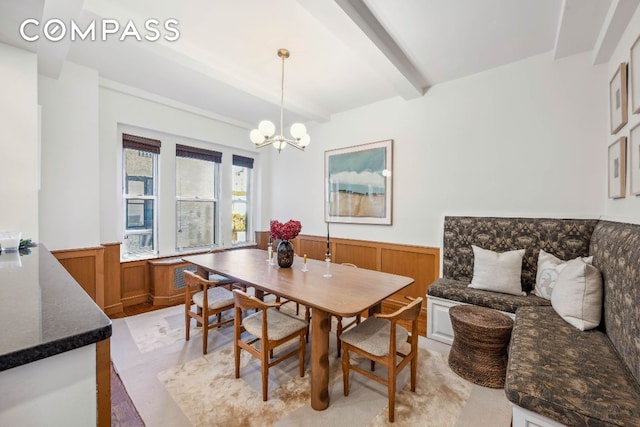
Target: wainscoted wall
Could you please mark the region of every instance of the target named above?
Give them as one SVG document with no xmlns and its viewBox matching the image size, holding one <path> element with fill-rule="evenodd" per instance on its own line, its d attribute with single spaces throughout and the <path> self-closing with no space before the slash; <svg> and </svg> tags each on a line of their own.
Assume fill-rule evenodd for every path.
<svg viewBox="0 0 640 427">
<path fill-rule="evenodd" d="M 190 264 L 181 261 L 180 256 L 176 256 L 146 260 L 120 261 L 120 243 L 109 243 L 97 248 L 72 249 L 52 252 L 67 270 L 104 311 L 108 315 L 121 312 L 124 307 L 151 301 L 155 305 L 171 305 L 181 303 L 185 291 L 175 286 L 175 275 Z M 330 243 L 332 262 L 341 263 L 352 263 L 359 267 L 412 277 L 415 281 L 411 286 L 387 299 L 383 304 L 383 312 L 392 312 L 409 302 L 404 296 L 416 297 L 425 296 L 428 286 L 438 278 L 440 269 L 440 250 L 437 248 L 338 238 L 331 238 Z M 310 258 L 324 260 L 326 251 L 326 237 L 299 235 L 293 242 L 296 254 L 300 256 L 305 254 Z M 268 242 L 268 232 L 256 232 L 257 248 L 266 249 Z M 420 333 L 426 336 L 426 303 L 420 321 Z"/>
<path fill-rule="evenodd" d="M 97 247 L 95 248 L 74 249 L 59 251 L 52 251 L 52 253 L 71 275 L 91 297 L 101 309 L 105 309 L 105 284 L 104 247 Z"/>
</svg>

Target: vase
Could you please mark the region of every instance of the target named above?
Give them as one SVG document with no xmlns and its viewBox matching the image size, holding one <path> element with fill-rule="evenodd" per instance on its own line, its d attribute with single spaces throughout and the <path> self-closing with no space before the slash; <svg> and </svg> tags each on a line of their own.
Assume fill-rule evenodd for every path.
<svg viewBox="0 0 640 427">
<path fill-rule="evenodd" d="M 279 267 L 284 268 L 288 268 L 292 265 L 294 257 L 294 250 L 293 245 L 290 241 L 286 240 L 282 240 L 278 245 L 276 250 L 277 256 L 277 260 Z"/>
</svg>

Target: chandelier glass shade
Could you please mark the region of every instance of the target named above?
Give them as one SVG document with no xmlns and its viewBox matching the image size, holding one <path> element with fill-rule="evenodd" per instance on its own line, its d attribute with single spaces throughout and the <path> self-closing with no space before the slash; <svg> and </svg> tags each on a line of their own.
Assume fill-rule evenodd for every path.
<svg viewBox="0 0 640 427">
<path fill-rule="evenodd" d="M 283 149 L 289 144 L 303 152 L 310 142 L 310 137 L 307 133 L 305 125 L 301 123 L 294 123 L 290 128 L 291 139 L 284 136 L 283 102 L 284 96 L 284 61 L 291 55 L 287 49 L 279 49 L 277 53 L 282 60 L 281 87 L 280 118 L 280 133 L 276 135 L 276 127 L 274 123 L 268 120 L 264 120 L 259 123 L 257 129 L 253 129 L 250 133 L 250 140 L 259 148 L 271 145 L 280 152 Z"/>
</svg>

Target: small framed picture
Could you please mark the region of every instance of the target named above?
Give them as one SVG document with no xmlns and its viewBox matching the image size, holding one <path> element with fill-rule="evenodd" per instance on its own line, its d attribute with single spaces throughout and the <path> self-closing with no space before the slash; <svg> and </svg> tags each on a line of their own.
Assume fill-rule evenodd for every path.
<svg viewBox="0 0 640 427">
<path fill-rule="evenodd" d="M 621 63 L 610 82 L 610 118 L 611 134 L 614 135 L 627 123 L 627 67 L 626 63 Z"/>
<path fill-rule="evenodd" d="M 631 129 L 629 139 L 630 160 L 629 164 L 631 188 L 631 193 L 637 196 L 640 195 L 640 123 Z"/>
<path fill-rule="evenodd" d="M 626 189 L 626 137 L 621 137 L 608 147 L 608 197 L 615 199 L 625 197 Z"/>
<path fill-rule="evenodd" d="M 635 114 L 640 113 L 640 35 L 631 47 L 630 60 L 630 79 L 631 89 L 632 113 Z"/>
</svg>

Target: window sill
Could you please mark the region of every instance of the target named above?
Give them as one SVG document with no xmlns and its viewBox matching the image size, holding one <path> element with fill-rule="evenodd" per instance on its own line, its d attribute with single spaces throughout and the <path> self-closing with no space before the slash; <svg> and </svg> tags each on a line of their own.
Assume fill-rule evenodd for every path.
<svg viewBox="0 0 640 427">
<path fill-rule="evenodd" d="M 125 258 L 121 256 L 120 263 L 124 263 L 145 260 L 154 260 L 174 257 L 179 258 L 183 256 L 186 256 L 211 252 L 215 252 L 232 249 L 240 249 L 250 247 L 255 247 L 257 243 L 243 243 L 241 244 L 237 244 L 230 247 L 226 247 L 203 248 L 180 251 L 176 251 L 168 253 L 156 254 L 131 254 Z"/>
</svg>

